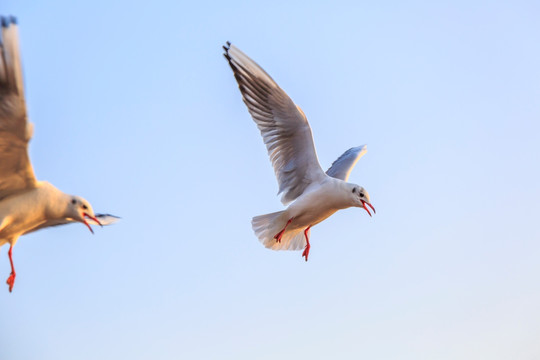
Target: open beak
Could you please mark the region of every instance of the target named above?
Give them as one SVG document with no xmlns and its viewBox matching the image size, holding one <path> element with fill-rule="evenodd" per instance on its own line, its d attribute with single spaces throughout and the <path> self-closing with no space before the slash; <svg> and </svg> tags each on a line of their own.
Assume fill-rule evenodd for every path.
<svg viewBox="0 0 540 360">
<path fill-rule="evenodd" d="M 84 224 L 88 227 L 92 234 L 94 234 L 94 232 L 90 225 L 88 223 L 84 218 L 86 217 L 94 221 L 102 227 L 103 226 L 97 218 L 89 215 L 90 214 L 84 213 L 83 214 L 83 220 Z"/>
<path fill-rule="evenodd" d="M 363 208 L 367 211 L 370 216 L 372 216 L 369 210 L 366 206 L 366 204 L 372 209 L 374 213 L 376 213 L 375 209 L 370 203 L 363 200 L 361 200 L 362 202 Z"/>
</svg>

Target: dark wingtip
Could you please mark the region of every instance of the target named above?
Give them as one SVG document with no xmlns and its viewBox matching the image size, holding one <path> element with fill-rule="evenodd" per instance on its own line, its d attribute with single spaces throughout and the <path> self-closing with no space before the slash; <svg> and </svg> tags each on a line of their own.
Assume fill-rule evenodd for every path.
<svg viewBox="0 0 540 360">
<path fill-rule="evenodd" d="M 9 27 L 10 24 L 17 25 L 17 21 L 16 17 L 12 16 L 4 17 L 5 16 L 0 16 L 1 26 L 5 28 Z"/>
<path fill-rule="evenodd" d="M 99 214 L 95 214 L 95 215 L 97 218 L 106 216 L 113 217 L 119 219 L 121 219 L 121 217 L 110 214 L 106 214 L 98 213 Z"/>
<path fill-rule="evenodd" d="M 231 58 L 229 54 L 230 46 L 232 44 L 228 41 L 226 43 L 226 47 L 225 45 L 222 47 L 225 52 L 223 55 L 230 63 L 231 59 Z"/>
</svg>

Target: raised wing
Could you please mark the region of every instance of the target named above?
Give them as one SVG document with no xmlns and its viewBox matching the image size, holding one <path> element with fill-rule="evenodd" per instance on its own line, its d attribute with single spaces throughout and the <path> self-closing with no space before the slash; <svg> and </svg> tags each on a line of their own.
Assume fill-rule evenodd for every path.
<svg viewBox="0 0 540 360">
<path fill-rule="evenodd" d="M 326 172 L 327 175 L 344 181 L 348 180 L 350 173 L 357 162 L 367 151 L 367 145 L 362 145 L 364 146 L 355 147 L 348 150 L 337 159 Z"/>
<path fill-rule="evenodd" d="M 0 200 L 16 192 L 36 186 L 36 181 L 28 154 L 27 146 L 32 134 L 32 126 L 27 120 L 20 55 L 18 41 L 18 34 L 15 18 L 0 17 L 1 26 L 0 49 Z"/>
<path fill-rule="evenodd" d="M 25 232 L 24 235 L 44 228 L 49 227 L 64 225 L 76 222 L 76 220 L 69 218 L 60 219 L 50 220 L 46 221 L 39 225 Z M 95 217 L 99 220 L 101 225 L 105 226 L 106 225 L 110 225 L 120 220 L 120 218 L 116 216 L 108 214 L 95 214 Z M 86 219 L 89 224 L 94 225 L 100 225 L 91 219 Z"/>
<path fill-rule="evenodd" d="M 95 217 L 99 220 L 100 224 L 104 226 L 106 225 L 110 225 L 120 220 L 120 217 L 115 216 L 110 214 L 95 214 Z M 87 223 L 95 225 L 99 225 L 99 224 L 91 219 L 87 219 Z"/>
<path fill-rule="evenodd" d="M 55 219 L 53 220 L 48 220 L 26 231 L 23 235 L 26 234 L 37 231 L 38 230 L 49 227 L 58 226 L 68 224 L 75 222 L 75 220 L 71 219 Z"/>
<path fill-rule="evenodd" d="M 227 46 L 223 47 L 225 51 L 224 55 L 232 68 L 244 101 L 264 140 L 279 186 L 279 193 L 283 193 L 281 200 L 283 204 L 289 203 L 302 194 L 309 185 L 322 181 L 325 176 L 318 161 L 309 124 L 303 112 L 274 81 L 265 71 L 239 49 L 227 42 Z"/>
</svg>

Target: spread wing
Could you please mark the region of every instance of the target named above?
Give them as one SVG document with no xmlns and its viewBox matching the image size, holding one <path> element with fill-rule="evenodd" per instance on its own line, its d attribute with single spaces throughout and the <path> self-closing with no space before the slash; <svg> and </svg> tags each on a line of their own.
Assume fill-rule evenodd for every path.
<svg viewBox="0 0 540 360">
<path fill-rule="evenodd" d="M 120 220 L 120 217 L 109 214 L 95 214 L 95 217 L 99 220 L 100 224 L 104 226 L 106 225 L 110 225 Z M 95 225 L 99 225 L 99 224 L 91 219 L 87 219 L 87 223 Z"/>
<path fill-rule="evenodd" d="M 285 205 L 294 200 L 304 192 L 307 187 L 324 179 L 325 175 L 319 164 L 314 146 L 312 134 L 309 124 L 303 112 L 274 81 L 265 71 L 246 55 L 233 45 L 226 43 L 224 55 L 232 68 L 244 101 L 264 140 L 279 186 L 279 193 L 283 193 L 281 200 Z"/>
<path fill-rule="evenodd" d="M 65 218 L 67 219 L 61 219 L 47 220 L 36 226 L 26 231 L 23 235 L 26 234 L 45 228 L 50 227 L 63 225 L 68 224 L 75 222 L 75 220 Z"/>
<path fill-rule="evenodd" d="M 350 173 L 357 162 L 367 151 L 367 145 L 362 145 L 364 146 L 355 147 L 348 150 L 337 159 L 326 172 L 327 175 L 344 181 L 348 180 Z"/>
<path fill-rule="evenodd" d="M 76 220 L 69 218 L 60 219 L 48 220 L 37 226 L 23 233 L 26 234 L 48 227 L 64 225 L 76 222 Z M 99 220 L 101 225 L 105 226 L 106 225 L 111 225 L 121 219 L 116 216 L 108 214 L 95 214 L 95 217 Z M 100 225 L 91 219 L 87 219 L 87 222 L 92 225 Z"/>
<path fill-rule="evenodd" d="M 0 199 L 22 190 L 35 187 L 36 181 L 29 158 L 27 149 L 32 131 L 32 126 L 27 120 L 20 55 L 18 41 L 17 25 L 14 18 L 0 17 L 1 26 L 0 49 Z"/>
</svg>

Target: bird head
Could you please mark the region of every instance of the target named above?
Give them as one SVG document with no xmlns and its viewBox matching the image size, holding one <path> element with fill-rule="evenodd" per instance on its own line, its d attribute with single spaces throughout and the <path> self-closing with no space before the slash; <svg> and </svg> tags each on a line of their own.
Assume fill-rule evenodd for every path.
<svg viewBox="0 0 540 360">
<path fill-rule="evenodd" d="M 362 187 L 358 185 L 351 184 L 350 194 L 352 198 L 354 206 L 361 207 L 365 209 L 368 213 L 371 217 L 372 216 L 370 211 L 367 206 L 368 206 L 372 209 L 374 213 L 376 213 L 375 208 L 371 205 L 370 201 L 370 197 L 367 191 Z"/>
<path fill-rule="evenodd" d="M 82 223 L 86 225 L 93 234 L 93 230 L 87 220 L 88 219 L 92 220 L 94 224 L 102 225 L 98 219 L 96 218 L 93 210 L 89 202 L 82 198 L 77 196 L 72 196 L 69 201 L 68 209 L 69 217 L 73 218 L 74 220 Z"/>
</svg>

